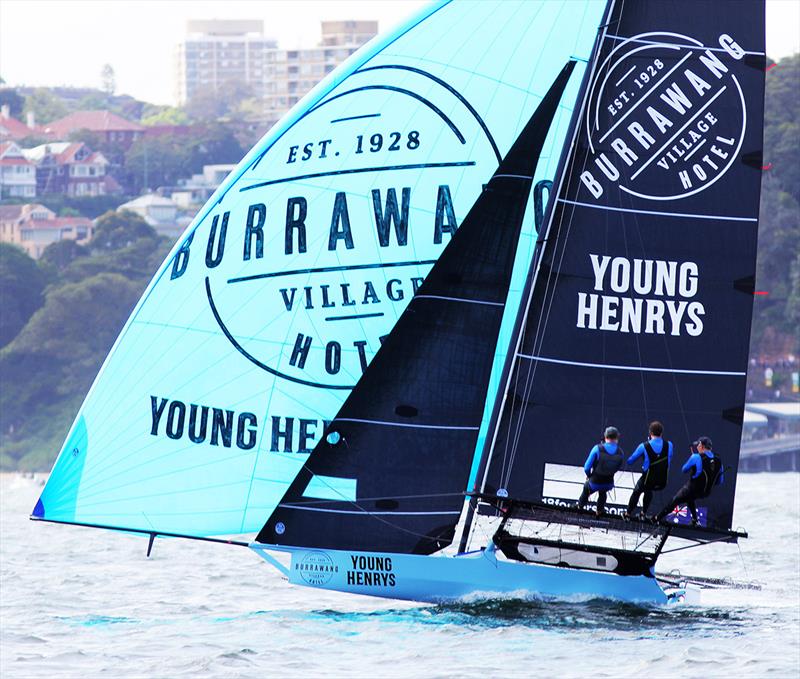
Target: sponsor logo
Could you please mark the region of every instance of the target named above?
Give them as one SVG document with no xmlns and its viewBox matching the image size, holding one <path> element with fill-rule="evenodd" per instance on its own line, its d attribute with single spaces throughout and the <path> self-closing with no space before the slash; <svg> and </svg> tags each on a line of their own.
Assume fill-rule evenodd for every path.
<svg viewBox="0 0 800 679">
<path fill-rule="evenodd" d="M 591 291 L 577 293 L 577 328 L 625 333 L 699 337 L 704 329 L 703 318 L 706 312 L 703 304 L 696 300 L 700 283 L 699 267 L 695 262 L 636 259 L 591 253 L 589 259 L 594 285 Z"/>
<path fill-rule="evenodd" d="M 367 587 L 395 587 L 396 580 L 391 557 L 366 556 L 350 555 L 352 567 L 346 571 L 346 580 L 348 585 Z"/>
<path fill-rule="evenodd" d="M 315 551 L 306 553 L 300 561 L 294 564 L 295 571 L 298 571 L 301 577 L 307 584 L 315 586 L 321 586 L 327 584 L 338 571 L 338 566 L 334 564 L 333 560 L 324 552 Z"/>
<path fill-rule="evenodd" d="M 258 159 L 184 242 L 174 258 L 170 274 L 172 284 L 179 288 L 182 280 L 200 280 L 214 324 L 243 357 L 279 378 L 313 387 L 348 390 L 352 388 L 472 205 L 500 158 L 495 144 L 479 115 L 452 87 L 418 70 L 401 67 L 360 69 L 290 126 Z M 271 423 L 274 432 L 303 439 L 302 420 L 290 426 L 288 421 Z"/>
<path fill-rule="evenodd" d="M 694 38 L 674 33 L 651 32 L 634 36 L 617 45 L 600 65 L 589 96 L 585 124 L 589 155 L 581 177 L 582 199 L 599 200 L 610 189 L 648 200 L 675 200 L 696 194 L 712 185 L 725 174 L 739 154 L 747 122 L 746 107 L 741 87 L 734 73 L 736 65 L 746 54 L 733 36 L 721 34 L 716 44 L 705 46 Z"/>
</svg>

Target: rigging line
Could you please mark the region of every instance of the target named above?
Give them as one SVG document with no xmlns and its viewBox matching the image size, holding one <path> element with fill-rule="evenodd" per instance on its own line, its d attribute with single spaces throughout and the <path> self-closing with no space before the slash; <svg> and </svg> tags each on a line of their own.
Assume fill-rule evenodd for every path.
<svg viewBox="0 0 800 679">
<path fill-rule="evenodd" d="M 592 52 L 591 66 L 584 74 L 581 94 L 583 101 L 576 102 L 577 114 L 573 108 L 572 124 L 573 128 L 567 158 L 572 157 L 566 161 L 565 166 L 558 180 L 558 186 L 553 195 L 556 199 L 564 187 L 565 179 L 570 175 L 577 159 L 573 152 L 580 128 L 584 110 L 588 105 L 589 88 L 597 66 L 599 56 L 607 29 L 607 23 L 597 29 L 603 33 L 596 37 Z M 522 327 L 515 346 L 515 353 L 518 353 L 527 329 L 527 320 L 542 261 L 546 253 L 543 247 L 536 264 L 525 306 L 525 316 L 522 323 Z M 506 473 L 506 461 L 509 460 L 508 479 L 515 458 L 515 454 L 523 419 L 520 415 L 515 434 L 515 442 L 509 459 L 509 443 L 512 436 L 507 436 L 504 447 L 501 477 L 502 481 Z M 482 479 L 482 489 L 485 487 L 494 450 L 502 422 L 502 410 L 498 417 Z M 549 239 L 557 204 L 553 200 L 544 239 Z M 513 374 L 518 371 L 511 368 L 503 396 L 505 400 Z M 604 17 L 604 21 L 609 18 L 613 12 L 614 0 L 610 0 L 609 6 Z M 557 229 L 557 236 L 560 231 L 563 220 L 564 212 L 562 211 Z M 535 371 L 535 366 L 528 366 L 528 375 L 525 380 L 532 377 L 531 370 Z M 513 427 L 513 419 L 509 418 L 508 428 L 511 435 Z M 512 405 L 516 402 L 517 390 L 515 389 Z M 548 273 L 547 287 L 552 271 Z M 584 160 L 584 167 L 588 159 L 588 155 Z M 529 392 L 526 385 L 525 393 Z"/>
</svg>

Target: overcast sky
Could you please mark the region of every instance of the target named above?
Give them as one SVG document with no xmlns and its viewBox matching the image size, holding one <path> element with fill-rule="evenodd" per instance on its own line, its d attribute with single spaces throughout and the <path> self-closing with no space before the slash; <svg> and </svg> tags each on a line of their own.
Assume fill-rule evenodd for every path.
<svg viewBox="0 0 800 679">
<path fill-rule="evenodd" d="M 282 46 L 313 45 L 319 40 L 320 21 L 327 19 L 378 19 L 380 31 L 385 31 L 428 4 L 421 0 L 214 0 L 0 0 L 0 75 L 11 85 L 63 85 L 100 87 L 100 68 L 108 62 L 116 72 L 117 91 L 154 103 L 174 104 L 175 78 L 174 47 L 183 38 L 187 19 L 235 18 L 264 19 L 265 33 L 276 38 Z M 767 0 L 767 52 L 774 60 L 800 51 L 800 0 Z"/>
</svg>

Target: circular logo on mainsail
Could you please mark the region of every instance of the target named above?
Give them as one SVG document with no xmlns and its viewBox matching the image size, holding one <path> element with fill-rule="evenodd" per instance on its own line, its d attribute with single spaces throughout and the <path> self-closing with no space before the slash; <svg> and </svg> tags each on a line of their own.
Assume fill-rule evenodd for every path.
<svg viewBox="0 0 800 679">
<path fill-rule="evenodd" d="M 303 557 L 295 566 L 303 580 L 310 585 L 320 586 L 328 583 L 338 570 L 330 556 L 323 552 L 314 551 L 306 554 Z"/>
<path fill-rule="evenodd" d="M 738 157 L 746 127 L 746 109 L 741 86 L 734 73 L 736 64 L 746 54 L 732 36 L 722 34 L 716 44 L 707 46 L 690 37 L 673 33 L 652 32 L 630 37 L 616 46 L 599 66 L 589 97 L 585 120 L 589 154 L 581 179 L 584 190 L 597 200 L 612 187 L 635 197 L 653 200 L 671 200 L 690 196 L 706 189 L 722 177 Z"/>
<path fill-rule="evenodd" d="M 393 66 L 362 68 L 294 122 L 253 164 L 198 230 L 201 248 L 206 247 L 206 295 L 216 322 L 238 351 L 263 369 L 293 382 L 330 389 L 352 388 L 474 202 L 500 159 L 494 140 L 471 105 L 454 88 L 418 69 Z"/>
</svg>

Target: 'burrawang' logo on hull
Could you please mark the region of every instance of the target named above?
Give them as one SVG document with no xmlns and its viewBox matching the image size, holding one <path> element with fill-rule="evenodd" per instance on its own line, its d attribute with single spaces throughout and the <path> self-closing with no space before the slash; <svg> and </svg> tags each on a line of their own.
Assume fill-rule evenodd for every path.
<svg viewBox="0 0 800 679">
<path fill-rule="evenodd" d="M 298 562 L 293 564 L 294 570 L 298 572 L 305 583 L 314 586 L 322 586 L 328 583 L 339 569 L 328 554 L 319 551 L 307 552 Z"/>
<path fill-rule="evenodd" d="M 207 217 L 174 258 L 171 276 L 176 283 L 188 272 L 202 275 L 203 294 L 217 326 L 244 358 L 282 379 L 314 387 L 348 390 L 353 387 L 474 202 L 499 161 L 499 151 L 479 115 L 453 88 L 419 70 L 399 66 L 366 68 L 358 72 L 304 115 L 269 147 Z"/>
<path fill-rule="evenodd" d="M 746 53 L 731 35 L 719 35 L 718 44 L 705 46 L 693 38 L 673 33 L 652 32 L 638 35 L 625 40 L 611 51 L 599 68 L 590 95 L 585 122 L 589 148 L 585 171 L 581 175 L 581 198 L 596 202 L 611 188 L 648 200 L 671 200 L 690 196 L 710 186 L 725 174 L 739 154 L 746 126 L 746 108 L 741 87 L 734 73 L 736 64 Z"/>
</svg>

